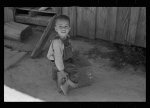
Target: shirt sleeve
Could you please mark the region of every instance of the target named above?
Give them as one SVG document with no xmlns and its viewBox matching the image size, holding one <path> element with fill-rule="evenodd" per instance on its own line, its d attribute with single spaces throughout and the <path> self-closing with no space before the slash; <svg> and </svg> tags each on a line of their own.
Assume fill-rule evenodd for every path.
<svg viewBox="0 0 150 108">
<path fill-rule="evenodd" d="M 50 61 L 51 51 L 51 44 L 53 43 L 51 43 L 47 54 L 47 57 Z"/>
<path fill-rule="evenodd" d="M 63 50 L 62 45 L 60 40 L 54 40 L 53 44 L 54 54 L 55 62 L 56 66 L 60 72 L 61 71 L 64 70 L 63 56 Z"/>
</svg>

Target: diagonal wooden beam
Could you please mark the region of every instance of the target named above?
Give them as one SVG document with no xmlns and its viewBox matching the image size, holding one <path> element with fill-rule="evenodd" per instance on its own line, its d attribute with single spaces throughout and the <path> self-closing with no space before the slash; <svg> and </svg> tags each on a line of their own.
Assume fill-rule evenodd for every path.
<svg viewBox="0 0 150 108">
<path fill-rule="evenodd" d="M 51 36 L 51 34 L 53 31 L 54 20 L 56 16 L 56 15 L 51 18 L 53 19 L 50 19 L 48 24 L 45 30 L 44 29 L 44 33 L 43 33 L 41 38 L 36 45 L 31 54 L 31 57 L 34 58 L 38 56 L 42 50 L 42 49 L 46 43 L 47 39 L 48 41 L 49 36 Z"/>
</svg>

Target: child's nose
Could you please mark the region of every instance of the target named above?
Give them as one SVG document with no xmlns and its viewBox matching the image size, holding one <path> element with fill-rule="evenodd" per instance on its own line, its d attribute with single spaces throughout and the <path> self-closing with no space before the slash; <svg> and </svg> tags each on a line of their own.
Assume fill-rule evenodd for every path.
<svg viewBox="0 0 150 108">
<path fill-rule="evenodd" d="M 62 28 L 62 31 L 66 31 L 66 29 L 64 28 Z"/>
</svg>

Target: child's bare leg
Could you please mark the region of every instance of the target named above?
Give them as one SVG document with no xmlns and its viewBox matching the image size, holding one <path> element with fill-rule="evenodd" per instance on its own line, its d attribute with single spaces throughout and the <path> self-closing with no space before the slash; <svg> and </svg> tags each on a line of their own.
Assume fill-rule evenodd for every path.
<svg viewBox="0 0 150 108">
<path fill-rule="evenodd" d="M 64 95 L 63 91 L 61 90 L 59 81 L 57 79 L 56 81 L 56 85 L 58 93 L 59 93 L 63 95 Z"/>
<path fill-rule="evenodd" d="M 56 81 L 56 86 L 58 91 L 61 90 L 59 86 L 58 81 Z"/>
</svg>

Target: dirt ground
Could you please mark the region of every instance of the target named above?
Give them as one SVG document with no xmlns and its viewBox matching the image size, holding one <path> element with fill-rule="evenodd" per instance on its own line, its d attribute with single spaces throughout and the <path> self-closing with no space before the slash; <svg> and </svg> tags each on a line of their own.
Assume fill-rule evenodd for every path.
<svg viewBox="0 0 150 108">
<path fill-rule="evenodd" d="M 84 87 L 72 90 L 69 92 L 68 96 L 64 96 L 58 93 L 57 93 L 56 89 L 55 84 L 51 78 L 51 73 L 49 72 L 50 66 L 49 61 L 44 53 L 40 58 L 34 59 L 30 59 L 30 55 L 26 55 L 23 59 L 12 68 L 4 72 L 4 84 L 21 92 L 33 97 L 46 101 L 95 101 L 106 102 L 111 101 L 109 102 L 116 101 L 146 101 L 146 72 L 143 71 L 140 67 L 136 70 L 130 65 L 128 65 L 123 68 L 119 70 L 116 69 L 111 66 L 112 62 L 109 58 L 103 58 L 99 56 L 95 59 L 91 58 L 89 58 L 87 52 L 91 50 L 91 49 L 95 47 L 95 44 L 90 42 L 78 39 L 76 40 L 72 40 L 73 48 L 79 50 L 81 54 L 85 56 L 89 61 L 91 64 L 90 68 L 91 68 L 93 76 L 93 82 L 91 86 Z M 114 51 L 111 47 L 104 42 L 101 42 L 98 47 L 101 52 L 105 52 L 105 53 L 109 52 Z"/>
</svg>

